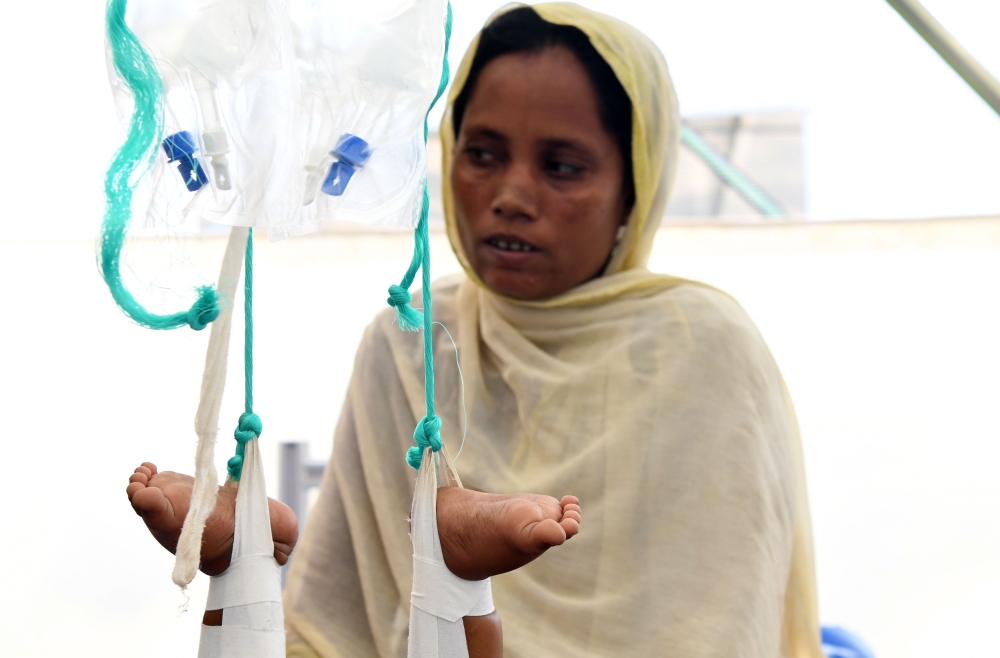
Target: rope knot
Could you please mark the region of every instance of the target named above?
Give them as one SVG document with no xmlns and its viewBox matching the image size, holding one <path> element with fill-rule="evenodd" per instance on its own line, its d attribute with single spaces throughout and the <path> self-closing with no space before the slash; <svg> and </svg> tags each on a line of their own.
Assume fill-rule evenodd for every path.
<svg viewBox="0 0 1000 658">
<path fill-rule="evenodd" d="M 409 291 L 402 287 L 394 284 L 390 286 L 388 290 L 389 294 L 387 301 L 390 306 L 397 307 L 404 305 L 409 304 L 412 299 L 412 296 Z"/>
<path fill-rule="evenodd" d="M 194 330 L 199 331 L 203 329 L 220 315 L 220 309 L 218 301 L 218 294 L 214 287 L 210 286 L 204 286 L 199 289 L 199 298 L 192 306 L 187 313 L 187 324 Z"/>
<path fill-rule="evenodd" d="M 391 285 L 388 291 L 390 294 L 386 302 L 396 310 L 398 323 L 401 329 L 405 331 L 419 331 L 423 323 L 423 314 L 412 307 L 410 303 L 412 296 L 406 288 L 398 285 Z"/>
<path fill-rule="evenodd" d="M 428 448 L 435 452 L 440 451 L 442 447 L 442 442 L 440 434 L 441 422 L 439 417 L 432 415 L 421 419 L 415 428 L 413 438 L 416 446 L 409 448 L 407 455 L 407 462 L 415 469 L 419 469 L 421 463 L 424 450 Z"/>
<path fill-rule="evenodd" d="M 227 461 L 227 469 L 231 479 L 238 481 L 240 477 L 243 463 L 243 455 L 236 454 Z"/>
<path fill-rule="evenodd" d="M 238 443 L 244 444 L 255 438 L 259 437 L 262 431 L 262 423 L 259 417 L 255 414 L 251 412 L 246 412 L 241 415 L 239 421 L 237 430 L 233 433 Z"/>
</svg>

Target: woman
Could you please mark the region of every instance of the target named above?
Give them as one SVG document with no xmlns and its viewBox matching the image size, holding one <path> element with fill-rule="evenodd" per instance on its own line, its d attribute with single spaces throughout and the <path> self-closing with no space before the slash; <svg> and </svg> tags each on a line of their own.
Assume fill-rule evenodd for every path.
<svg viewBox="0 0 1000 658">
<path fill-rule="evenodd" d="M 649 273 L 644 267 L 671 188 L 679 145 L 677 103 L 662 55 L 644 35 L 622 22 L 567 3 L 502 9 L 488 24 L 457 71 L 442 129 L 446 230 L 466 275 L 437 282 L 433 289 L 436 315 L 458 341 L 468 414 L 468 435 L 457 465 L 467 488 L 492 493 L 576 494 L 587 511 L 587 528 L 555 553 L 493 579 L 493 599 L 503 620 L 505 656 L 819 656 L 809 521 L 797 428 L 780 374 L 757 330 L 734 300 L 706 286 Z M 403 458 L 424 404 L 420 337 L 398 331 L 388 310 L 370 326 L 362 343 L 323 486 L 290 574 L 286 599 L 290 656 L 405 656 L 412 552 L 405 519 L 415 477 Z M 440 367 L 437 389 L 446 445 L 456 452 L 463 424 L 458 374 Z M 435 336 L 438 363 L 453 359 L 451 342 L 442 334 Z"/>
</svg>

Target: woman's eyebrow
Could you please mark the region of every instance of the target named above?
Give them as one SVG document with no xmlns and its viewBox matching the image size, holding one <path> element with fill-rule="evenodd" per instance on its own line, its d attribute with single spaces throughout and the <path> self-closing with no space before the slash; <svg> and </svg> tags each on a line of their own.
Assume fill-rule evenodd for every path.
<svg viewBox="0 0 1000 658">
<path fill-rule="evenodd" d="M 545 139 L 541 140 L 542 146 L 548 150 L 563 150 L 561 149 L 576 151 L 585 154 L 593 154 L 593 149 L 582 142 L 577 140 L 561 138 L 555 138 L 551 139 Z"/>
<path fill-rule="evenodd" d="M 468 137 L 484 138 L 492 140 L 506 141 L 507 137 L 501 133 L 491 129 L 483 127 L 470 127 L 468 130 Z"/>
</svg>

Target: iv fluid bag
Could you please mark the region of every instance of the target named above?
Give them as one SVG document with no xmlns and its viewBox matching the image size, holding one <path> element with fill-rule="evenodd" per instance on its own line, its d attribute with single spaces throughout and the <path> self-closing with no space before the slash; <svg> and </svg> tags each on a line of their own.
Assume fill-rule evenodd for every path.
<svg viewBox="0 0 1000 658">
<path fill-rule="evenodd" d="M 129 0 L 125 20 L 152 58 L 164 88 L 163 132 L 148 181 L 147 223 L 173 225 L 196 220 L 266 228 L 272 241 L 316 230 L 324 219 L 339 219 L 394 227 L 413 227 L 418 222 L 426 164 L 423 121 L 440 84 L 445 43 L 446 0 Z M 108 59 L 112 88 L 127 125 L 132 106 L 130 93 Z"/>
<path fill-rule="evenodd" d="M 151 222 L 173 224 L 198 218 L 229 225 L 266 227 L 294 222 L 299 210 L 301 192 L 293 189 L 299 182 L 300 147 L 297 140 L 298 91 L 291 34 L 282 0 L 129 0 L 125 21 L 151 56 L 164 86 L 163 132 L 151 176 L 152 190 L 147 216 Z M 112 84 L 120 108 L 130 108 L 130 94 L 111 67 Z"/>
<path fill-rule="evenodd" d="M 301 95 L 300 137 L 303 155 L 303 225 L 315 224 L 324 219 L 339 219 L 397 227 L 414 227 L 419 217 L 422 182 L 426 174 L 426 152 L 424 142 L 424 120 L 440 83 L 445 45 L 446 0 L 367 0 L 361 1 L 289 0 L 288 11 L 294 40 Z M 331 185 L 336 162 L 344 159 L 338 145 L 351 136 L 361 139 L 368 148 L 363 166 L 343 168 L 350 177 L 345 186 Z"/>
</svg>

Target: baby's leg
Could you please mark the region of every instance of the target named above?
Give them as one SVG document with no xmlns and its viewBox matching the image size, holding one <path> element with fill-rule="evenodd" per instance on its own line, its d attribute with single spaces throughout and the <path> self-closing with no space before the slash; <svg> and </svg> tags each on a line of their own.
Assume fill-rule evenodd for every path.
<svg viewBox="0 0 1000 658">
<path fill-rule="evenodd" d="M 495 611 L 487 615 L 475 617 L 464 617 L 463 622 L 469 654 L 470 658 L 502 658 L 503 652 L 503 637 L 499 614 Z"/>
<path fill-rule="evenodd" d="M 519 568 L 538 557 L 550 547 L 560 545 L 578 533 L 581 516 L 579 499 L 567 495 L 560 501 L 550 497 L 530 494 L 493 495 L 455 487 L 438 489 L 437 506 L 438 527 L 445 563 L 452 572 L 462 578 L 478 580 Z M 491 615 L 463 618 L 470 658 L 502 658 L 502 624 L 495 610 Z"/>
</svg>

